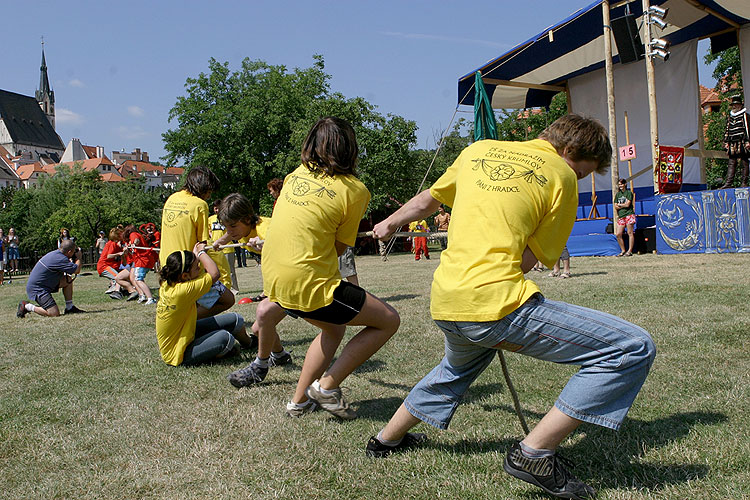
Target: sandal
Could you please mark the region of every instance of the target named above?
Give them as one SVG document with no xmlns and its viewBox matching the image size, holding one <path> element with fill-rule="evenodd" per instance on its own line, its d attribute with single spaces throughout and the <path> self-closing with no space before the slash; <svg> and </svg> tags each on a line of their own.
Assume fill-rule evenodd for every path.
<svg viewBox="0 0 750 500">
<path fill-rule="evenodd" d="M 624 254 L 625 256 L 629 257 L 633 255 L 631 252 L 628 252 Z"/>
<path fill-rule="evenodd" d="M 616 257 L 621 257 L 626 255 L 626 254 L 624 251 L 616 255 Z"/>
<path fill-rule="evenodd" d="M 552 271 L 554 272 L 551 272 L 546 276 L 551 277 L 556 277 L 560 276 L 560 273 L 558 272 Z"/>
<path fill-rule="evenodd" d="M 559 278 L 564 279 L 569 278 L 571 277 L 571 273 L 567 272 L 564 272 L 559 275 Z"/>
</svg>

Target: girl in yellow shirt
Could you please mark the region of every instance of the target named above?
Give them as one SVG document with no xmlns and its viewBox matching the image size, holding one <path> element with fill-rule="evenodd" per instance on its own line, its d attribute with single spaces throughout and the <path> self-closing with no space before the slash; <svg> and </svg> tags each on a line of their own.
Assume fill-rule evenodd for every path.
<svg viewBox="0 0 750 500">
<path fill-rule="evenodd" d="M 193 365 L 222 357 L 231 352 L 238 340 L 243 347 L 250 348 L 256 343 L 246 332 L 243 317 L 236 313 L 229 313 L 197 320 L 197 310 L 196 301 L 211 289 L 212 284 L 219 279 L 220 273 L 215 263 L 205 250 L 206 244 L 198 241 L 191 252 L 186 250 L 176 251 L 170 254 L 160 272 L 161 283 L 156 318 L 156 332 L 161 356 L 167 364 L 175 366 L 182 364 Z"/>
<path fill-rule="evenodd" d="M 356 419 L 356 413 L 344 400 L 339 386 L 347 376 L 379 350 L 398 328 L 400 321 L 398 313 L 389 305 L 357 286 L 342 280 L 338 270 L 338 256 L 349 246 L 354 246 L 360 221 L 369 203 L 370 195 L 366 187 L 355 175 L 358 151 L 354 130 L 347 121 L 327 116 L 313 126 L 303 144 L 300 166 L 286 177 L 275 207 L 262 252 L 264 290 L 270 302 L 277 304 L 291 317 L 301 317 L 322 330 L 308 349 L 294 397 L 287 406 L 287 413 L 292 416 L 300 416 L 320 407 L 343 419 Z M 258 357 L 250 366 L 229 376 L 234 386 L 249 385 L 263 381 L 268 371 L 269 360 Z M 365 327 L 344 346 L 335 363 L 331 362 L 344 336 L 346 325 Z M 260 323 L 259 338 L 274 338 L 274 331 L 265 334 L 264 328 L 275 329 L 275 322 Z"/>
</svg>

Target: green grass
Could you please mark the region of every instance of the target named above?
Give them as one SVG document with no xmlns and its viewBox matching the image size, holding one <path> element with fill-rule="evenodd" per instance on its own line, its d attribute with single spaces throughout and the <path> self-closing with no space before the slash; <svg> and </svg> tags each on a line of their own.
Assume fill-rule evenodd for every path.
<svg viewBox="0 0 750 500">
<path fill-rule="evenodd" d="M 84 275 L 75 282 L 75 303 L 90 314 L 47 319 L 31 315 L 19 321 L 14 308 L 24 295 L 24 281 L 2 287 L 0 295 L 0 498 L 17 499 L 249 498 L 318 499 L 381 498 L 501 498 L 542 499 L 548 496 L 502 472 L 503 453 L 521 433 L 498 362 L 492 364 L 472 387 L 447 432 L 420 425 L 417 430 L 428 433 L 429 443 L 417 450 L 378 461 L 364 457 L 365 441 L 383 426 L 412 386 L 442 358 L 442 336 L 429 317 L 429 288 L 440 255 L 434 251 L 433 260 L 416 262 L 408 255 L 392 255 L 386 264 L 373 255 L 356 259 L 361 282 L 371 292 L 389 301 L 401 314 L 403 324 L 393 340 L 343 383 L 347 397 L 360 412 L 360 419 L 342 423 L 322 412 L 298 419 L 285 418 L 284 405 L 292 395 L 305 349 L 316 332 L 302 320 L 285 319 L 280 325 L 281 336 L 296 360 L 293 367 L 272 369 L 264 385 L 237 391 L 225 379 L 226 374 L 251 362 L 251 355 L 197 368 L 170 368 L 161 361 L 156 345 L 153 307 L 111 300 L 104 296 L 105 280 Z M 553 279 L 531 271 L 547 297 L 614 313 L 651 331 L 659 351 L 653 368 L 620 433 L 585 425 L 564 442 L 562 452 L 576 463 L 576 474 L 600 490 L 599 499 L 750 499 L 750 365 L 747 345 L 750 328 L 750 254 L 666 256 L 646 255 L 629 258 L 573 258 L 572 279 Z M 548 409 L 574 369 L 507 354 L 508 363 L 529 424 L 534 425 Z M 258 267 L 238 270 L 242 296 L 255 296 L 262 286 Z M 254 318 L 254 305 L 234 306 L 249 322 Z M 156 288 L 155 276 L 146 278 Z"/>
</svg>

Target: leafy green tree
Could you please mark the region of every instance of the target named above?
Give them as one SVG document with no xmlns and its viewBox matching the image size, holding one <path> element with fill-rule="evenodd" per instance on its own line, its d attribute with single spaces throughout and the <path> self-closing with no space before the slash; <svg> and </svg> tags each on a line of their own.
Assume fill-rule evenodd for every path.
<svg viewBox="0 0 750 500">
<path fill-rule="evenodd" d="M 524 141 L 534 139 L 551 123 L 568 112 L 565 93 L 561 92 L 553 97 L 549 109 L 537 108 L 519 111 L 520 110 L 501 110 L 498 122 L 498 133 L 500 140 L 519 141 Z"/>
<path fill-rule="evenodd" d="M 162 204 L 171 191 L 165 190 L 145 191 L 145 181 L 138 179 L 126 182 L 110 183 L 102 181 L 97 171 L 83 172 L 78 164 L 71 167 L 63 165 L 58 168 L 55 176 L 41 176 L 37 186 L 14 192 L 12 200 L 0 213 L 0 226 L 15 227 L 21 241 L 21 250 L 43 252 L 55 247 L 60 228 L 67 227 L 82 247 L 93 246 L 99 230 L 108 232 L 110 228 L 118 224 L 153 222 L 160 224 Z"/>
<path fill-rule="evenodd" d="M 170 112 L 170 120 L 177 121 L 177 127 L 163 134 L 168 162 L 172 164 L 180 160 L 189 165 L 203 164 L 212 168 L 223 183 L 218 197 L 239 189 L 262 214 L 269 214 L 272 201 L 266 190 L 267 181 L 275 177 L 282 178 L 299 165 L 300 149 L 308 130 L 319 117 L 330 115 L 346 119 L 355 127 L 361 152 L 358 173 L 373 194 L 370 208 L 383 206 L 390 195 L 401 192 L 412 180 L 414 173 L 410 149 L 416 141 L 416 124 L 399 116 L 382 116 L 363 97 L 347 98 L 341 94 L 331 92 L 322 56 L 314 56 L 313 67 L 290 71 L 284 66 L 274 66 L 261 61 L 244 60 L 239 71 L 231 72 L 227 63 L 220 63 L 213 59 L 209 60 L 209 74 L 202 73 L 196 78 L 188 78 L 186 85 L 187 95 L 179 98 Z"/>
<path fill-rule="evenodd" d="M 716 112 L 710 112 L 704 115 L 705 135 L 705 148 L 711 150 L 723 150 L 723 139 L 726 127 L 726 118 L 729 112 L 729 101 L 732 95 L 743 93 L 743 84 L 741 76 L 741 65 L 739 47 L 734 47 L 712 55 L 710 51 L 704 56 L 704 60 L 707 64 L 716 63 L 712 76 L 718 81 L 715 90 L 722 100 L 720 110 Z M 716 188 L 723 184 L 727 171 L 727 160 L 719 159 L 706 159 L 706 180 L 709 188 Z M 740 183 L 739 174 L 735 178 L 736 185 Z"/>
</svg>

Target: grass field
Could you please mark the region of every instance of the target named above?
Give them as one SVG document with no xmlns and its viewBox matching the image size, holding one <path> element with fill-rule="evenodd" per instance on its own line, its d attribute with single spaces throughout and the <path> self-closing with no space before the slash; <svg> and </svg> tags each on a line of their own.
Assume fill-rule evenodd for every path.
<svg viewBox="0 0 750 500">
<path fill-rule="evenodd" d="M 414 262 L 410 255 L 394 255 L 385 264 L 373 255 L 356 259 L 362 286 L 391 303 L 401 313 L 402 326 L 391 342 L 344 382 L 345 393 L 361 416 L 357 421 L 341 422 L 321 411 L 301 419 L 285 418 L 284 406 L 293 392 L 305 350 L 316 332 L 302 320 L 285 319 L 279 326 L 283 341 L 295 358 L 294 366 L 272 369 L 263 385 L 237 391 L 226 380 L 226 374 L 252 361 L 251 353 L 200 368 L 171 368 L 162 363 L 156 345 L 153 307 L 111 300 L 104 295 L 105 279 L 82 275 L 75 283 L 75 303 L 89 314 L 48 319 L 29 314 L 23 321 L 15 317 L 16 304 L 24 295 L 24 280 L 0 288 L 0 499 L 167 499 L 259 498 L 314 499 L 386 498 L 539 499 L 550 497 L 502 472 L 504 452 L 522 434 L 498 362 L 493 363 L 472 387 L 447 432 L 421 424 L 416 430 L 427 433 L 430 441 L 418 450 L 379 461 L 364 457 L 365 441 L 382 427 L 412 387 L 442 356 L 442 336 L 429 317 L 429 288 L 440 254 L 434 251 L 432 261 Z M 646 328 L 654 336 L 658 351 L 656 362 L 620 433 L 585 425 L 563 443 L 562 453 L 576 463 L 575 474 L 600 490 L 599 499 L 750 499 L 750 369 L 748 343 L 750 327 L 750 254 L 665 256 L 645 255 L 628 258 L 573 258 L 572 279 L 553 279 L 532 271 L 545 296 L 617 314 Z M 534 425 L 549 408 L 573 369 L 506 354 L 529 425 Z M 239 269 L 242 296 L 255 296 L 262 288 L 259 268 Z M 234 306 L 250 323 L 254 316 L 254 305 Z M 147 279 L 156 288 L 156 278 L 150 273 Z"/>
</svg>

